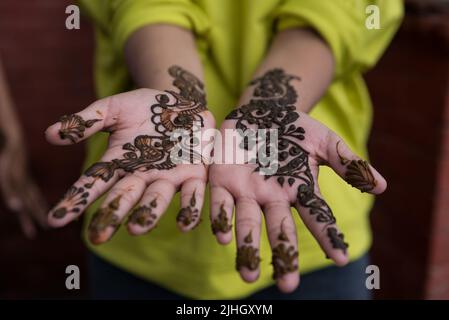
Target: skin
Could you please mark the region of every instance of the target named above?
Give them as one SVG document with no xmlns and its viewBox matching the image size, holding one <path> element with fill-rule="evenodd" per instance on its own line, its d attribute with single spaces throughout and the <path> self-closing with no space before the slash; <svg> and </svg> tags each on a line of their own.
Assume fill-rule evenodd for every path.
<svg viewBox="0 0 449 320">
<path fill-rule="evenodd" d="M 308 209 L 297 204 L 297 184 L 281 186 L 274 177 L 266 180 L 255 172 L 255 164 L 240 165 L 212 165 L 209 169 L 209 180 L 211 188 L 211 221 L 221 221 L 219 228 L 212 227 L 220 244 L 228 244 L 232 238 L 232 226 L 235 226 L 238 247 L 249 245 L 258 252 L 260 239 L 262 211 L 265 216 L 268 235 L 274 252 L 273 263 L 281 271 L 274 276 L 281 291 L 289 292 L 295 289 L 299 282 L 296 232 L 290 209 L 294 205 L 326 254 L 340 266 L 349 262 L 346 253 L 333 245 L 325 231 L 330 227 L 337 228 L 334 224 L 325 226 L 312 219 Z M 165 90 L 177 90 L 172 78 L 167 72 L 171 66 L 177 65 L 188 71 L 202 82 L 202 70 L 192 34 L 180 28 L 163 25 L 152 25 L 140 29 L 132 35 L 127 44 L 125 52 L 129 69 L 137 86 L 144 88 L 99 100 L 77 114 L 85 121 L 101 119 L 84 128 L 82 136 L 74 138 L 76 143 L 101 130 L 110 132 L 109 146 L 101 161 L 110 163 L 114 159 L 122 159 L 125 145 L 132 143 L 137 136 L 158 134 L 156 127 L 152 121 L 151 105 L 158 103 L 157 98 Z M 89 204 L 108 191 L 106 198 L 100 209 L 100 213 L 113 207 L 113 226 L 103 229 L 90 239 L 93 243 L 100 244 L 110 239 L 116 228 L 133 208 L 146 207 L 156 199 L 157 205 L 145 210 L 152 223 L 145 223 L 145 219 L 127 219 L 127 229 L 132 234 L 138 235 L 149 231 L 161 217 L 176 192 L 180 189 L 182 213 L 201 212 L 207 178 L 208 168 L 204 165 L 182 164 L 168 170 L 140 170 L 128 172 L 119 168 L 105 181 L 98 178 L 92 186 L 92 176 L 82 176 L 74 185 L 71 192 L 50 212 L 49 223 L 54 226 L 62 226 L 79 217 Z M 301 81 L 292 81 L 292 85 L 300 98 L 295 105 L 295 111 L 301 115 L 294 124 L 305 129 L 306 137 L 300 146 L 308 152 L 310 169 L 315 180 L 314 193 L 320 195 L 317 182 L 318 165 L 330 165 L 340 176 L 345 177 L 346 166 L 342 164 L 336 150 L 336 143 L 342 140 L 327 128 L 306 114 L 321 97 L 332 80 L 334 64 L 330 50 L 316 34 L 307 30 L 289 30 L 276 35 L 266 57 L 253 77 L 258 78 L 275 68 L 282 68 L 286 73 L 301 77 Z M 48 128 L 46 132 L 47 140 L 53 144 L 62 145 L 73 143 L 70 139 L 62 139 L 59 133 L 64 123 L 58 122 Z M 257 262 L 255 268 L 238 267 L 243 280 L 250 282 L 255 281 L 260 273 Z M 370 167 L 378 184 L 370 192 L 377 194 L 385 190 L 386 182 L 374 169 Z M 357 159 L 343 141 L 339 145 L 339 155 L 349 160 Z M 199 114 L 204 120 L 204 129 L 215 127 L 214 118 L 207 110 Z M 185 225 L 185 219 L 178 219 L 178 227 L 183 231 L 190 231 L 200 222 L 199 213 L 192 224 Z M 253 96 L 254 87 L 250 86 L 242 95 L 238 106 L 246 105 Z M 221 130 L 235 129 L 237 121 L 231 118 L 222 124 Z M 110 203 L 120 195 L 120 205 L 111 207 Z M 172 49 L 173 42 L 183 48 L 182 52 Z M 245 239 L 251 231 L 251 243 L 245 243 Z M 62 207 L 67 208 L 76 206 L 77 210 L 58 210 Z M 89 187 L 87 196 L 83 196 L 86 183 Z M 282 267 L 278 260 L 286 261 L 288 265 Z M 232 214 L 235 207 L 235 224 Z M 142 221 L 136 224 L 128 221 Z M 332 235 L 338 238 L 338 231 Z"/>
<path fill-rule="evenodd" d="M 27 238 L 33 238 L 37 233 L 36 223 L 43 228 L 47 227 L 46 213 L 47 209 L 45 201 L 39 188 L 29 173 L 27 166 L 27 158 L 22 130 L 20 126 L 8 88 L 1 61 L 0 62 L 0 134 L 1 138 L 0 145 L 0 194 L 8 208 L 10 210 L 16 213 L 23 233 Z"/>
<path fill-rule="evenodd" d="M 262 176 L 254 172 L 256 165 L 252 164 L 240 165 L 213 165 L 209 169 L 209 178 L 211 193 L 211 220 L 215 220 L 223 203 L 230 220 L 235 207 L 235 227 L 237 247 L 243 247 L 245 235 L 252 229 L 253 245 L 259 249 L 262 213 L 265 218 L 269 240 L 272 248 L 275 252 L 281 243 L 293 246 L 292 255 L 297 251 L 296 229 L 291 213 L 291 206 L 296 208 L 305 224 L 316 239 L 327 256 L 340 266 L 347 264 L 349 260 L 346 251 L 332 243 L 327 230 L 334 227 L 338 234 L 338 227 L 333 223 L 329 225 L 317 222 L 310 213 L 310 209 L 300 204 L 297 197 L 298 181 L 291 186 L 286 183 L 282 186 L 273 177 L 267 180 Z M 333 77 L 334 63 L 331 51 L 320 37 L 310 30 L 292 29 L 280 33 L 276 36 L 266 57 L 254 75 L 254 79 L 261 77 L 269 70 L 280 68 L 289 74 L 301 78 L 290 83 L 299 97 L 294 105 L 299 118 L 293 124 L 305 130 L 305 139 L 297 142 L 303 149 L 309 153 L 308 162 L 315 184 L 314 193 L 321 198 L 318 183 L 318 166 L 327 165 L 344 179 L 346 174 L 346 166 L 341 163 L 336 147 L 339 141 L 339 154 L 347 159 L 359 159 L 335 133 L 306 114 L 319 100 L 325 92 Z M 284 292 L 292 292 L 299 285 L 299 274 L 296 267 L 292 271 L 275 277 L 279 289 Z M 368 192 L 375 194 L 382 193 L 386 187 L 386 181 L 374 168 L 369 167 L 378 184 Z M 260 273 L 259 269 L 253 270 L 243 267 L 239 271 L 243 280 L 250 282 L 256 281 Z M 255 86 L 249 86 L 240 99 L 239 106 L 246 105 L 253 96 Z M 232 232 L 220 232 L 215 235 L 219 243 L 226 244 L 232 240 Z M 223 133 L 225 129 L 235 129 L 236 120 L 225 120 L 220 128 Z M 283 232 L 290 241 L 286 242 L 279 235 Z M 293 260 L 293 265 L 298 265 L 297 256 Z M 335 242 L 335 233 L 331 232 Z"/>
</svg>

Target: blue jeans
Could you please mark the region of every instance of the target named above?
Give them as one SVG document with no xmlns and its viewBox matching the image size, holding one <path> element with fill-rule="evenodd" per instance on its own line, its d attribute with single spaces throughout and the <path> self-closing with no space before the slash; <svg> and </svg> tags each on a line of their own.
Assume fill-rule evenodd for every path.
<svg viewBox="0 0 449 320">
<path fill-rule="evenodd" d="M 367 253 L 365 256 L 343 267 L 330 266 L 301 276 L 300 286 L 293 292 L 289 294 L 283 294 L 274 285 L 257 292 L 248 297 L 249 300 L 295 300 L 322 299 L 331 300 L 344 299 L 371 300 L 371 292 L 366 288 L 365 283 L 366 277 L 365 270 L 367 265 L 369 265 L 369 257 Z M 93 254 L 89 254 L 90 295 L 92 299 L 136 299 L 159 300 L 171 300 L 188 299 L 176 293 L 144 280 L 116 267 Z"/>
</svg>

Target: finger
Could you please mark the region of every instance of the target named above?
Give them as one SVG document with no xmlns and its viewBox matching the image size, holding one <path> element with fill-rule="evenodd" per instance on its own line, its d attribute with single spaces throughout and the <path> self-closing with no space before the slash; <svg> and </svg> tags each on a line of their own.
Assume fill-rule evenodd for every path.
<svg viewBox="0 0 449 320">
<path fill-rule="evenodd" d="M 44 228 L 44 229 L 48 227 L 47 217 L 46 212 L 47 214 L 48 208 L 46 202 L 43 197 L 38 187 L 31 181 L 25 191 L 26 199 L 27 199 L 26 204 L 27 209 L 30 214 L 36 221 L 40 227 Z"/>
<path fill-rule="evenodd" d="M 317 183 L 313 182 L 310 184 L 305 183 L 298 186 L 298 194 L 295 206 L 299 213 L 305 225 L 315 238 L 328 258 L 332 259 L 337 265 L 342 266 L 348 263 L 348 259 L 347 252 L 348 244 L 344 242 L 343 234 L 339 232 L 336 224 L 336 220 L 331 209 L 321 195 Z"/>
<path fill-rule="evenodd" d="M 283 292 L 288 293 L 294 291 L 297 287 L 299 283 L 298 260 L 298 252 L 296 230 L 294 221 L 291 215 L 290 203 L 277 201 L 269 203 L 264 206 L 264 210 L 268 236 L 272 250 L 273 279 L 275 280 L 279 289 Z"/>
<path fill-rule="evenodd" d="M 234 201 L 232 196 L 225 188 L 219 187 L 211 187 L 211 205 L 210 216 L 212 231 L 216 237 L 218 242 L 222 244 L 228 244 L 232 239 L 232 218 L 234 205 Z"/>
<path fill-rule="evenodd" d="M 140 177 L 131 174 L 125 177 L 115 184 L 111 189 L 102 205 L 92 217 L 88 229 L 88 236 L 90 241 L 94 244 L 100 244 L 109 240 L 117 230 L 126 215 L 139 200 L 144 192 L 146 187 L 145 181 Z"/>
<path fill-rule="evenodd" d="M 255 200 L 245 197 L 240 197 L 236 203 L 236 237 L 237 247 L 236 268 L 239 272 L 242 279 L 248 282 L 254 282 L 259 277 L 260 269 L 259 270 L 260 260 L 259 252 L 260 242 L 261 216 L 261 209 Z"/>
<path fill-rule="evenodd" d="M 97 101 L 92 104 L 85 109 L 77 113 L 69 115 L 63 115 L 58 122 L 48 127 L 45 133 L 47 141 L 53 144 L 62 145 L 74 144 L 85 139 L 108 126 L 112 125 L 115 121 L 115 117 L 110 115 L 110 110 L 108 107 L 111 103 L 112 97 L 108 97 Z"/>
<path fill-rule="evenodd" d="M 48 222 L 50 226 L 57 227 L 63 226 L 75 219 L 79 217 L 86 208 L 99 197 L 112 187 L 123 173 L 119 171 L 116 162 L 107 160 L 108 159 L 113 159 L 111 155 L 106 154 L 100 162 L 95 163 L 85 171 L 78 181 L 74 183 L 66 193 L 62 200 L 51 210 L 48 216 Z"/>
<path fill-rule="evenodd" d="M 143 196 L 139 203 L 131 213 L 127 222 L 127 228 L 129 233 L 133 235 L 141 235 L 155 228 L 160 218 L 168 207 L 176 191 L 176 187 L 172 183 L 167 180 L 157 180 L 147 187 Z"/>
<path fill-rule="evenodd" d="M 341 177 L 352 186 L 364 192 L 368 192 L 374 194 L 380 194 L 385 191 L 387 184 L 386 180 L 381 176 L 379 172 L 372 167 L 367 161 L 361 159 L 354 154 L 343 140 L 339 136 L 332 132 L 330 132 L 328 136 L 327 147 L 325 159 L 330 167 Z"/>
<path fill-rule="evenodd" d="M 181 191 L 181 209 L 178 214 L 176 218 L 179 229 L 184 232 L 190 231 L 200 223 L 200 216 L 202 207 L 204 200 L 205 182 L 199 179 L 189 179 L 182 184 Z"/>
<path fill-rule="evenodd" d="M 22 231 L 26 238 L 30 239 L 34 239 L 37 233 L 36 228 L 32 219 L 31 216 L 24 211 L 23 210 L 19 210 L 16 214 L 17 214 L 18 218 Z"/>
</svg>

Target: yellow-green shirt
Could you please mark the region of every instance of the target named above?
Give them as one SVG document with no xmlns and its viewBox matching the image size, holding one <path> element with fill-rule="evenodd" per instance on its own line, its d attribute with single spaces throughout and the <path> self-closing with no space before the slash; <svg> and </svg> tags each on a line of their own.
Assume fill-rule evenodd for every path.
<svg viewBox="0 0 449 320">
<path fill-rule="evenodd" d="M 123 47 L 128 37 L 139 28 L 145 25 L 158 23 L 173 24 L 192 30 L 196 37 L 198 50 L 205 70 L 205 82 L 209 108 L 219 124 L 231 110 L 265 54 L 275 32 L 292 27 L 311 27 L 318 31 L 332 49 L 336 62 L 335 79 L 325 95 L 310 114 L 339 134 L 360 157 L 367 157 L 366 145 L 371 123 L 372 113 L 369 96 L 361 73 L 375 64 L 396 31 L 403 14 L 402 1 L 395 0 L 169 0 L 79 0 L 96 24 L 95 80 L 98 98 L 133 89 L 133 85 L 123 59 Z M 108 243 L 98 246 L 87 244 L 93 252 L 126 271 L 188 297 L 206 299 L 240 298 L 273 284 L 270 249 L 266 234 L 262 233 L 260 252 L 262 258 L 260 279 L 251 285 L 242 281 L 235 269 L 236 242 L 224 246 L 218 245 L 211 231 L 207 200 L 204 206 L 201 225 L 185 235 L 177 230 L 175 219 L 180 200 L 176 197 L 156 228 L 147 235 L 137 237 L 128 235 L 126 228 L 121 228 Z M 350 187 L 328 168 L 323 167 L 320 172 L 319 182 L 323 195 L 333 210 L 340 228 L 345 234 L 351 259 L 357 259 L 369 249 L 371 238 L 368 216 L 374 198 Z M 300 272 L 305 273 L 330 265 L 314 239 L 294 212 L 298 233 Z M 99 134 L 89 139 L 86 166 L 99 159 L 106 147 L 107 134 Z M 365 10 L 371 4 L 377 5 L 380 11 L 380 29 L 368 29 L 365 24 L 368 15 Z M 88 211 L 88 219 L 101 202 L 97 201 Z M 173 50 L 183 51 L 174 44 Z"/>
</svg>

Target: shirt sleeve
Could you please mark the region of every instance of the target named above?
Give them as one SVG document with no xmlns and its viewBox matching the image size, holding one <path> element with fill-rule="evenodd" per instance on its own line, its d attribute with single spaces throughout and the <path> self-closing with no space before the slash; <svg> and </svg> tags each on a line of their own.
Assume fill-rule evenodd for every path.
<svg viewBox="0 0 449 320">
<path fill-rule="evenodd" d="M 191 0 L 87 0 L 81 0 L 79 1 L 88 12 L 91 17 L 101 16 L 103 18 L 94 20 L 99 27 L 106 25 L 108 36 L 112 39 L 114 46 L 119 52 L 123 51 L 124 46 L 130 35 L 138 29 L 147 25 L 160 23 L 176 25 L 191 30 L 198 36 L 204 35 L 209 29 L 209 21 L 207 16 L 203 10 Z"/>
<path fill-rule="evenodd" d="M 355 71 L 364 71 L 375 65 L 391 40 L 399 26 L 403 15 L 403 5 L 402 0 L 315 0 L 286 0 L 273 11 L 276 31 L 281 31 L 289 28 L 308 27 L 316 30 L 328 44 L 332 51 L 336 62 L 335 76 L 337 77 Z M 370 29 L 365 25 L 370 14 L 365 11 L 370 4 L 378 7 L 380 25 L 380 29 Z"/>
</svg>

